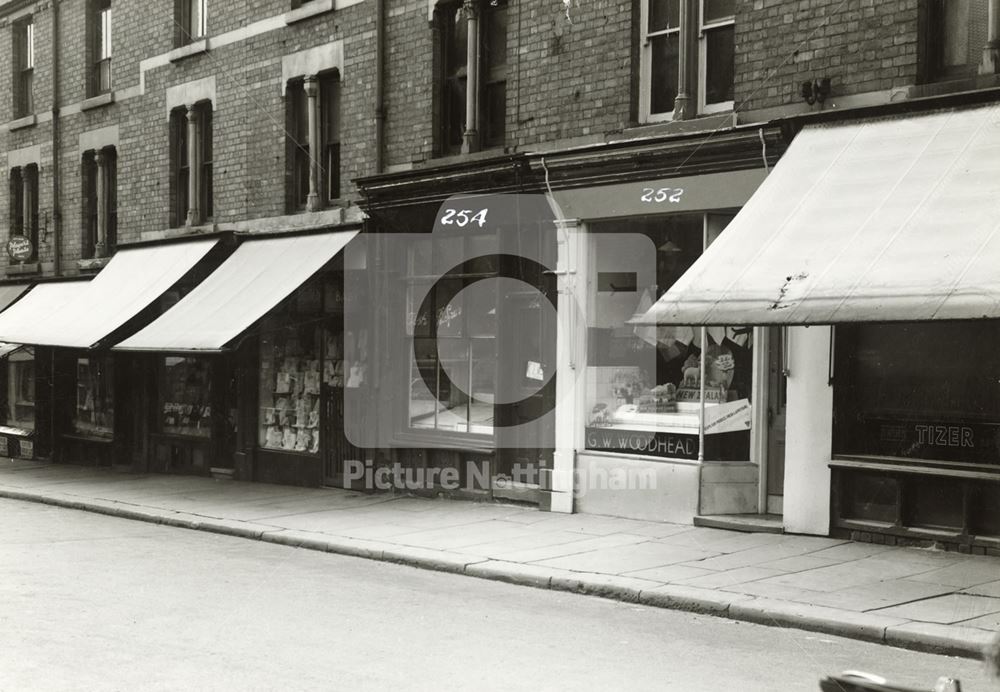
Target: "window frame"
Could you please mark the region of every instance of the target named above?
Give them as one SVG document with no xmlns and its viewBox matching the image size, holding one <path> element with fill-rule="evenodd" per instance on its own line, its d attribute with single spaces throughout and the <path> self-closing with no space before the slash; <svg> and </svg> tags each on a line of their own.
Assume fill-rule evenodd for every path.
<svg viewBox="0 0 1000 692">
<path fill-rule="evenodd" d="M 19 235 L 29 239 L 32 246 L 32 255 L 22 262 L 29 263 L 37 262 L 39 255 L 38 243 L 39 239 L 39 167 L 37 163 L 31 163 L 12 168 L 9 173 L 10 185 L 10 224 L 9 237 Z M 25 203 L 25 194 L 30 195 L 30 213 L 26 219 L 24 211 Z"/>
<path fill-rule="evenodd" d="M 735 48 L 735 13 L 736 5 L 734 1 L 734 12 L 732 16 L 707 22 L 705 20 L 705 0 L 698 0 L 698 80 L 696 89 L 698 93 L 698 114 L 712 114 L 733 111 L 735 104 L 735 100 L 722 101 L 713 103 L 707 103 L 707 90 L 708 76 L 707 72 L 708 58 L 708 33 L 729 27 L 733 27 L 734 35 L 734 50 Z M 735 70 L 734 72 L 734 87 L 735 85 Z"/>
<path fill-rule="evenodd" d="M 705 22 L 705 0 L 678 0 L 678 26 L 650 32 L 651 4 L 654 0 L 640 0 L 640 25 L 638 34 L 639 46 L 638 120 L 641 125 L 668 122 L 681 118 L 693 118 L 732 111 L 735 106 L 735 100 L 712 103 L 706 103 L 707 87 L 708 33 L 733 26 L 735 49 L 736 14 L 737 2 L 732 16 Z M 678 62 L 678 93 L 685 76 L 688 89 L 687 98 L 692 112 L 677 116 L 676 99 L 674 108 L 668 112 L 652 113 L 653 45 L 653 39 L 677 34 L 678 51 L 684 51 Z M 683 18 L 685 8 L 687 13 L 686 22 Z M 680 69 L 687 71 L 683 76 Z"/>
<path fill-rule="evenodd" d="M 187 107 L 183 106 L 172 110 L 170 114 L 170 155 L 171 209 L 170 227 L 180 227 L 185 225 L 189 206 L 189 178 L 191 170 L 188 154 L 187 140 L 188 136 L 187 121 Z"/>
<path fill-rule="evenodd" d="M 653 123 L 670 121 L 674 119 L 674 110 L 661 113 L 652 113 L 652 94 L 651 85 L 653 69 L 653 59 L 652 43 L 653 39 L 676 34 L 678 38 L 678 47 L 683 42 L 681 36 L 683 29 L 679 20 L 677 27 L 651 32 L 649 30 L 649 22 L 651 17 L 650 4 L 653 0 L 640 0 L 640 71 L 639 104 L 640 121 L 646 123 Z M 678 0 L 679 4 L 687 0 Z M 680 16 L 680 7 L 677 14 Z"/>
<path fill-rule="evenodd" d="M 102 169 L 97 163 L 98 151 L 104 156 L 104 165 L 105 225 L 104 231 L 105 241 L 105 256 L 109 256 L 114 252 L 117 242 L 117 152 L 115 146 L 107 146 L 97 150 L 89 150 L 83 153 L 81 160 L 81 258 L 86 259 L 98 258 L 97 249 L 97 241 L 100 234 L 98 226 L 99 220 L 98 205 L 99 178 Z"/>
<path fill-rule="evenodd" d="M 15 118 L 26 117 L 34 114 L 35 108 L 33 88 L 35 63 L 34 18 L 30 16 L 12 23 L 12 32 L 14 52 L 13 71 L 12 79 L 14 83 L 12 111 Z"/>
<path fill-rule="evenodd" d="M 208 4 L 207 0 L 175 0 L 175 45 L 179 47 L 198 41 L 207 37 L 207 16 Z"/>
<path fill-rule="evenodd" d="M 113 87 L 112 64 L 113 50 L 112 31 L 113 21 L 112 0 L 92 0 L 89 20 L 91 25 L 90 66 L 90 78 L 88 82 L 91 96 L 112 92 Z"/>
</svg>

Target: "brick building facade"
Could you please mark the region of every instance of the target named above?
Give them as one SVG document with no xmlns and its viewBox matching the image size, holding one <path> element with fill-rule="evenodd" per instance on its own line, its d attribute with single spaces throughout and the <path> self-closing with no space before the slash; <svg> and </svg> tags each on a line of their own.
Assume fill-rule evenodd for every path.
<svg viewBox="0 0 1000 692">
<path fill-rule="evenodd" d="M 556 304 L 560 322 L 516 364 L 499 359 L 485 400 L 493 405 L 505 367 L 548 373 L 549 385 L 512 393 L 527 407 L 552 408 L 552 418 L 534 428 L 532 444 L 503 446 L 494 410 L 482 424 L 470 396 L 458 423 L 441 424 L 438 408 L 420 414 L 411 387 L 391 416 L 373 389 L 354 403 L 378 423 L 365 457 L 410 468 L 478 468 L 479 480 L 462 488 L 475 496 L 526 500 L 547 507 L 688 521 L 699 515 L 781 511 L 783 461 L 766 462 L 785 444 L 774 417 L 774 388 L 781 388 L 780 335 L 764 328 L 664 339 L 629 326 L 632 314 L 656 301 L 698 258 L 756 191 L 804 124 L 953 106 L 995 98 L 1000 12 L 996 1 L 717 0 L 271 0 L 241 3 L 80 0 L 7 0 L 0 3 L 0 106 L 0 209 L 2 237 L 23 236 L 32 242 L 0 259 L 7 285 L 24 285 L 99 273 L 122 250 L 193 238 L 222 238 L 218 257 L 185 277 L 211 273 L 232 249 L 256 238 L 361 231 L 371 250 L 362 262 L 371 294 L 390 314 L 406 315 L 417 278 L 405 257 L 393 258 L 392 236 L 401 232 L 433 235 L 443 230 L 442 206 L 455 194 L 493 204 L 491 195 L 544 196 L 558 211 L 532 243 L 568 286 L 538 274 L 531 281 Z M 229 343 L 234 397 L 242 402 L 228 442 L 185 470 L 232 469 L 244 477 L 314 484 L 345 484 L 344 457 L 317 465 L 308 459 L 267 471 L 266 417 L 257 383 L 265 364 L 256 327 Z M 731 364 L 720 403 L 747 402 L 746 429 L 705 436 L 705 412 L 656 399 L 686 388 L 680 377 L 708 348 Z M 590 237 L 631 233 L 650 242 L 653 277 L 634 286 L 629 307 L 602 295 L 602 275 L 628 273 L 628 256 L 606 271 L 600 263 L 616 254 Z M 372 382 L 412 381 L 421 366 L 393 349 L 393 334 L 371 334 L 342 342 L 383 344 L 368 355 Z M 606 486 L 574 499 L 580 474 L 598 477 L 636 470 L 658 480 L 660 490 L 627 495 Z M 618 426 L 633 437 L 617 446 L 596 434 L 611 425 L 598 412 L 626 404 L 623 387 L 634 413 L 677 414 L 668 421 Z M 127 466 L 159 469 L 155 447 L 142 442 L 143 426 L 131 425 L 110 459 Z M 109 333 L 124 339 L 160 314 L 149 306 Z M 563 321 L 572 299 L 597 327 Z M 330 282 L 348 282 L 348 262 L 330 260 Z M 621 349 L 654 358 L 646 369 L 621 356 Z M 496 319 L 534 321 L 536 306 Z M 359 453 L 346 442 L 326 456 Z M 470 372 L 475 366 L 473 339 L 466 346 Z M 322 410 L 344 414 L 342 398 Z M 297 284 L 287 300 L 305 303 Z M 625 348 L 626 337 L 648 345 Z"/>
</svg>

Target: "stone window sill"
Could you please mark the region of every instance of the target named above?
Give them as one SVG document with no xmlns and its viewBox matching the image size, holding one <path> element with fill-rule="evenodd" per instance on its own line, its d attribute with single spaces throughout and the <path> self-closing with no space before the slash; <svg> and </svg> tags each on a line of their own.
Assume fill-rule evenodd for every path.
<svg viewBox="0 0 1000 692">
<path fill-rule="evenodd" d="M 108 105 L 115 101 L 114 92 L 109 91 L 86 99 L 82 101 L 80 107 L 81 111 L 86 111 Z"/>
<path fill-rule="evenodd" d="M 208 38 L 202 38 L 174 49 L 167 54 L 168 62 L 175 63 L 195 55 L 200 55 L 208 52 Z"/>
<path fill-rule="evenodd" d="M 37 125 L 37 119 L 35 114 L 31 114 L 11 121 L 8 124 L 8 131 L 13 131 Z"/>
<path fill-rule="evenodd" d="M 20 264 L 11 264 L 7 266 L 7 275 L 16 275 L 37 274 L 40 270 L 39 262 L 35 262 Z"/>
<path fill-rule="evenodd" d="M 314 0 L 284 14 L 284 23 L 288 25 L 322 14 L 334 10 L 335 6 L 334 0 Z"/>
<path fill-rule="evenodd" d="M 89 271 L 98 270 L 102 268 L 110 261 L 110 257 L 102 257 L 98 258 L 84 259 L 77 260 L 76 265 L 79 271 Z"/>
</svg>

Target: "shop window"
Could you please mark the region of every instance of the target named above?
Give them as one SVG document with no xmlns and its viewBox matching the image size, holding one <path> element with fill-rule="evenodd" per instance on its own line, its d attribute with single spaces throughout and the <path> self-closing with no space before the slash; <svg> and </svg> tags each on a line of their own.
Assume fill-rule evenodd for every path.
<svg viewBox="0 0 1000 692">
<path fill-rule="evenodd" d="M 687 103 L 677 103 L 678 96 L 697 100 L 699 113 L 708 113 L 732 109 L 734 98 L 735 0 L 641 0 L 640 25 L 640 119 L 651 122 L 687 117 Z M 697 80 L 691 81 L 696 72 Z"/>
<path fill-rule="evenodd" d="M 92 96 L 112 91 L 112 13 L 111 0 L 91 0 L 88 4 L 88 13 L 87 40 L 88 44 L 90 72 L 88 76 L 88 95 Z"/>
<path fill-rule="evenodd" d="M 343 387 L 343 367 L 337 339 L 324 328 L 322 321 L 322 297 L 320 289 L 314 284 L 301 287 L 295 297 L 285 302 L 261 322 L 260 333 L 259 429 L 258 444 L 263 449 L 316 454 L 320 445 L 321 382 L 334 387 Z"/>
<path fill-rule="evenodd" d="M 35 58 L 34 23 L 32 18 L 28 18 L 12 23 L 14 53 L 12 83 L 13 81 L 13 113 L 15 118 L 24 117 L 30 115 L 35 111 L 33 86 L 34 78 Z"/>
<path fill-rule="evenodd" d="M 211 364 L 203 358 L 167 356 L 160 361 L 158 396 L 160 416 L 158 431 L 169 434 L 205 438 L 212 436 L 211 379 L 212 372 Z"/>
<path fill-rule="evenodd" d="M 213 183 L 213 113 L 211 102 L 205 101 L 189 107 L 179 107 L 170 112 L 170 161 L 171 227 L 177 227 L 187 224 L 200 224 L 214 216 Z"/>
<path fill-rule="evenodd" d="M 410 366 L 408 426 L 411 430 L 432 430 L 492 436 L 494 429 L 494 406 L 497 383 L 497 330 L 498 296 L 490 281 L 478 281 L 481 277 L 496 275 L 496 236 L 444 237 L 440 236 L 412 246 L 409 256 L 406 317 L 407 333 L 413 337 L 414 358 Z M 469 265 L 466 273 L 453 273 L 437 281 L 441 270 L 456 266 L 469 257 L 481 257 L 479 264 Z M 421 313 L 426 298 L 429 309 Z"/>
<path fill-rule="evenodd" d="M 922 32 L 921 41 L 923 82 L 936 82 L 975 77 L 987 42 L 988 12 L 989 0 L 925 0 L 922 10 Z"/>
<path fill-rule="evenodd" d="M 1000 371 L 1000 354 L 994 346 L 1000 339 L 1000 320 L 843 325 L 836 327 L 834 382 L 834 453 L 841 454 L 1000 465 L 1000 393 L 994 373 Z"/>
<path fill-rule="evenodd" d="M 107 147 L 97 151 L 89 151 L 84 154 L 82 162 L 83 211 L 82 216 L 83 221 L 81 255 L 85 259 L 109 256 L 115 251 L 117 237 L 117 155 L 114 147 Z"/>
<path fill-rule="evenodd" d="M 29 430 L 33 430 L 35 426 L 35 415 L 36 387 L 34 350 L 30 347 L 23 347 L 9 355 L 6 359 L 7 379 L 5 395 L 5 425 Z"/>
<path fill-rule="evenodd" d="M 318 209 L 341 197 L 340 152 L 340 87 L 339 72 L 323 73 L 317 79 L 296 79 L 288 83 L 286 93 L 286 205 L 288 212 Z M 310 108 L 315 108 L 319 141 L 313 143 L 310 128 Z M 313 190 L 310 176 L 313 164 L 317 166 L 316 177 L 317 188 Z"/>
<path fill-rule="evenodd" d="M 702 414 L 702 392 L 704 388 L 705 459 L 714 460 L 748 460 L 752 378 L 752 328 L 708 327 L 703 334 L 699 327 L 677 326 L 632 326 L 628 321 L 644 312 L 677 281 L 732 218 L 729 214 L 684 214 L 630 220 L 626 226 L 619 222 L 591 223 L 591 253 L 598 265 L 589 297 L 593 317 L 588 318 L 588 354 L 587 385 L 589 415 L 586 434 L 586 448 L 661 457 L 698 459 Z M 616 238 L 616 232 L 639 233 L 649 238 L 656 249 L 655 283 L 643 285 L 643 274 L 622 273 L 621 267 L 637 266 L 634 246 Z M 601 272 L 601 266 L 616 266 L 615 271 Z M 701 361 L 703 350 L 705 360 L 703 389 Z"/>
<path fill-rule="evenodd" d="M 174 14 L 175 22 L 175 45 L 181 46 L 207 36 L 207 0 L 175 0 L 175 9 Z"/>
<path fill-rule="evenodd" d="M 21 236 L 30 241 L 32 254 L 23 261 L 33 262 L 37 260 L 39 216 L 39 191 L 38 166 L 34 164 L 11 169 L 10 178 L 10 228 L 11 236 Z"/>
<path fill-rule="evenodd" d="M 506 0 L 482 0 L 475 5 L 478 21 L 471 25 L 462 3 L 442 3 L 435 12 L 439 38 L 439 80 L 440 88 L 438 100 L 439 126 L 439 149 L 442 154 L 454 154 L 483 147 L 502 147 L 505 141 L 507 58 L 508 8 Z M 470 83 L 477 91 L 475 121 L 467 124 L 467 94 Z M 469 40 L 478 46 L 478 68 L 470 81 L 468 59 Z M 466 142 L 466 134 L 476 132 L 475 141 Z M 475 27 L 477 35 L 469 36 L 470 25 Z"/>
<path fill-rule="evenodd" d="M 76 433 L 89 436 L 112 437 L 114 429 L 114 378 L 113 361 L 110 356 L 78 358 L 76 365 L 76 401 L 72 424 Z"/>
</svg>

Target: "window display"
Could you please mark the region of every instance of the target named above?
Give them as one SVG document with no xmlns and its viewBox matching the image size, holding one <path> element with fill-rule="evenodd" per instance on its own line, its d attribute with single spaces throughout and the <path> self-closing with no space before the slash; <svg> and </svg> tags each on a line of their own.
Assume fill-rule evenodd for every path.
<svg viewBox="0 0 1000 692">
<path fill-rule="evenodd" d="M 629 323 L 633 316 L 642 314 L 699 258 L 704 246 L 720 233 L 732 216 L 720 214 L 683 214 L 593 225 L 592 250 L 596 266 L 590 299 L 587 387 L 588 397 L 587 448 L 675 458 L 698 459 L 700 430 L 705 426 L 705 459 L 749 459 L 750 402 L 752 379 L 752 328 L 709 327 L 703 332 L 701 328 L 684 326 L 634 326 Z M 626 245 L 615 241 L 614 231 L 645 234 L 656 248 L 655 284 L 644 286 L 641 272 L 626 281 L 622 277 L 624 269 L 637 264 Z M 702 388 L 702 350 L 704 354 L 704 384 Z M 704 389 L 704 422 L 702 399 Z M 614 271 L 601 271 L 610 266 Z"/>
<path fill-rule="evenodd" d="M 23 347 L 10 354 L 7 358 L 7 382 L 5 424 L 10 426 L 33 431 L 35 424 L 35 371 L 34 350 L 30 347 Z"/>
<path fill-rule="evenodd" d="M 1000 320 L 980 321 L 842 325 L 836 327 L 834 382 L 834 451 L 839 454 L 871 455 L 930 460 L 953 461 L 1000 465 L 1000 392 L 996 373 L 1000 371 L 1000 355 L 995 346 L 1000 336 Z"/>
<path fill-rule="evenodd" d="M 76 433 L 104 437 L 112 437 L 114 428 L 113 362 L 110 356 L 102 357 L 78 358 L 76 366 L 77 383 L 76 390 L 76 401 L 73 419 L 73 429 Z"/>
<path fill-rule="evenodd" d="M 417 430 L 433 430 L 490 435 L 494 433 L 494 406 L 497 370 L 496 349 L 497 294 L 495 285 L 478 278 L 496 273 L 495 260 L 489 256 L 496 249 L 496 238 L 492 236 L 470 236 L 463 238 L 435 238 L 414 246 L 411 251 L 407 292 L 407 331 L 413 338 L 414 359 L 411 363 L 409 398 L 409 428 Z M 454 274 L 435 283 L 428 279 L 449 269 L 466 256 L 479 256 L 480 265 L 470 264 L 467 274 Z M 422 303 L 427 295 L 431 301 L 430 319 L 418 315 Z"/>
<path fill-rule="evenodd" d="M 167 356 L 162 361 L 159 392 L 161 417 L 160 422 L 161 433 L 208 438 L 212 435 L 211 379 L 212 364 L 205 358 Z"/>
<path fill-rule="evenodd" d="M 260 342 L 261 352 L 261 372 L 259 398 L 260 411 L 258 444 L 261 448 L 314 454 L 319 452 L 320 437 L 321 381 L 325 380 L 329 386 L 343 386 L 342 356 L 338 338 L 324 331 L 317 322 L 298 319 L 292 314 L 280 312 L 263 320 Z M 322 334 L 326 339 L 326 356 L 321 365 L 319 340 Z M 300 298 L 308 303 L 316 297 L 318 310 L 318 298 L 307 291 Z"/>
</svg>

